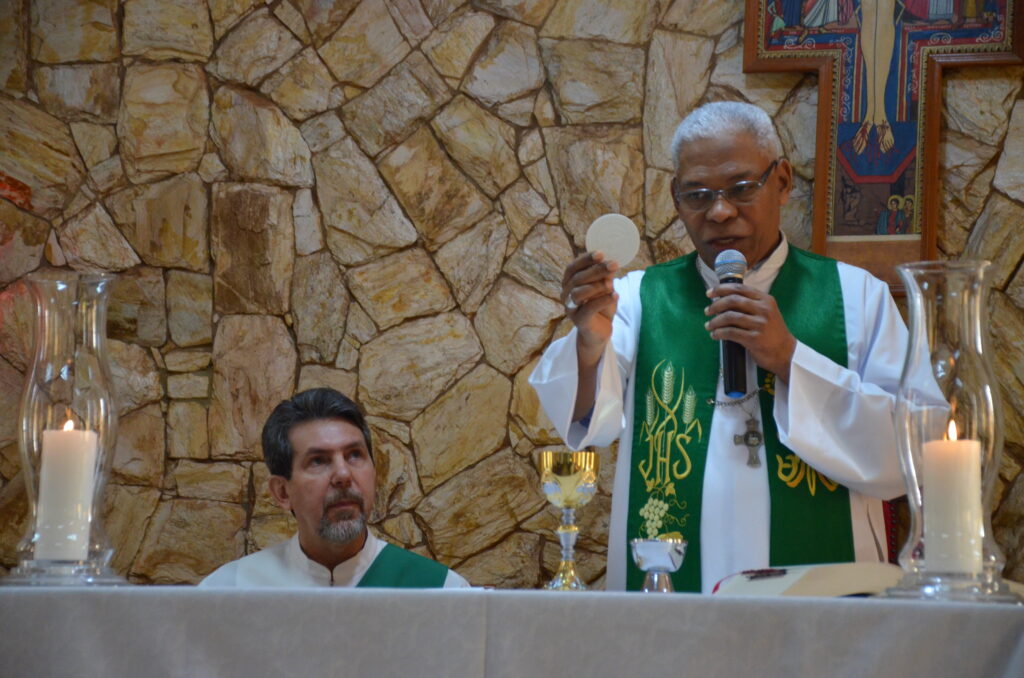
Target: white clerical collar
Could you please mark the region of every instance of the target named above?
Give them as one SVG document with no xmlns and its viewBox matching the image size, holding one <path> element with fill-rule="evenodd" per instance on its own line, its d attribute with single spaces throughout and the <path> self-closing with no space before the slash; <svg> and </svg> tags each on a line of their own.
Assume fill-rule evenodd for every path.
<svg viewBox="0 0 1024 678">
<path fill-rule="evenodd" d="M 339 564 L 331 571 L 321 564 L 309 558 L 302 549 L 297 532 L 291 539 L 287 550 L 289 565 L 297 571 L 305 573 L 318 584 L 323 586 L 352 587 L 358 583 L 369 568 L 385 544 L 368 529 L 366 539 L 362 549 L 358 553 Z"/>
<path fill-rule="evenodd" d="M 778 274 L 788 255 L 789 246 L 785 234 L 782 232 L 780 243 L 769 256 L 764 259 L 752 269 L 748 269 L 744 277 L 744 284 L 764 292 L 768 291 Z M 718 285 L 718 278 L 713 269 L 697 256 L 698 269 L 706 286 L 710 288 Z"/>
</svg>

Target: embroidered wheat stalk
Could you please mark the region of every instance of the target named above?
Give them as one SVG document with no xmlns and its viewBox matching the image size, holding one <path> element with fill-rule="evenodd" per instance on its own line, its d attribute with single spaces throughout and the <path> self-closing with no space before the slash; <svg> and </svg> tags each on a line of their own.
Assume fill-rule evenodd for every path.
<svg viewBox="0 0 1024 678">
<path fill-rule="evenodd" d="M 683 421 L 684 425 L 688 425 L 695 419 L 695 411 L 697 400 L 697 396 L 695 391 L 690 385 L 686 391 L 683 404 Z"/>
<path fill-rule="evenodd" d="M 670 362 L 666 367 L 663 373 L 661 399 L 666 406 L 670 406 L 672 399 L 672 395 L 674 392 L 674 370 L 672 365 Z"/>
</svg>

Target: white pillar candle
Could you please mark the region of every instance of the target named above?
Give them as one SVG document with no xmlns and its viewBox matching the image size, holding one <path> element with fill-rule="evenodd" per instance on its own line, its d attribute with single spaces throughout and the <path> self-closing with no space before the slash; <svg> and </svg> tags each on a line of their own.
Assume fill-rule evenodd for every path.
<svg viewBox="0 0 1024 678">
<path fill-rule="evenodd" d="M 957 440 L 955 425 L 951 422 L 947 440 L 926 441 L 923 446 L 923 481 L 925 565 L 929 572 L 948 572 L 981 573 L 983 569 L 982 530 L 981 471 L 980 459 L 981 446 L 978 440 Z"/>
<path fill-rule="evenodd" d="M 95 466 L 98 449 L 98 437 L 95 431 L 72 430 L 73 423 L 69 420 L 62 431 L 45 429 L 42 433 L 42 443 L 39 494 L 37 508 L 35 560 L 83 560 L 88 557 L 92 502 L 95 479 Z"/>
</svg>

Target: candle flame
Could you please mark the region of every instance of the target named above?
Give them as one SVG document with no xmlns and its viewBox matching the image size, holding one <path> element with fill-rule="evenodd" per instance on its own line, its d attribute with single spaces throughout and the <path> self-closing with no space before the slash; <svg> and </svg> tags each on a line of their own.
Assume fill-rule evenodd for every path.
<svg viewBox="0 0 1024 678">
<path fill-rule="evenodd" d="M 73 421 L 70 419 L 64 424 L 63 429 L 65 431 L 70 431 L 74 429 L 74 425 Z"/>
<path fill-rule="evenodd" d="M 956 422 L 950 419 L 949 425 L 947 431 L 947 436 L 948 440 L 954 441 L 958 440 Z"/>
</svg>

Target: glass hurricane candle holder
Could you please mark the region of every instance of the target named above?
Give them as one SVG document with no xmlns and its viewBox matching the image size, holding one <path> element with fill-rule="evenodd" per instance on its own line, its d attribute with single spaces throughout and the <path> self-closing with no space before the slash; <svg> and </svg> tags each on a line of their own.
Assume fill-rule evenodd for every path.
<svg viewBox="0 0 1024 678">
<path fill-rule="evenodd" d="M 115 438 L 117 420 L 106 355 L 106 306 L 113 275 L 49 271 L 32 274 L 26 278 L 36 305 L 34 356 L 28 370 L 21 402 L 19 438 L 22 465 L 30 511 L 27 531 L 19 546 L 19 564 L 2 583 L 10 585 L 94 585 L 127 583 L 108 568 L 112 553 L 100 521 L 104 485 Z"/>
<path fill-rule="evenodd" d="M 987 296 L 987 260 L 907 263 L 896 267 L 907 288 L 910 319 L 910 340 L 897 396 L 895 419 L 901 467 L 906 482 L 911 518 L 910 533 L 899 559 L 905 575 L 886 595 L 902 598 L 1005 602 L 1020 602 L 1000 578 L 1005 560 L 991 533 L 990 503 L 1002 449 L 1002 415 L 998 383 L 994 376 L 988 347 Z"/>
</svg>

